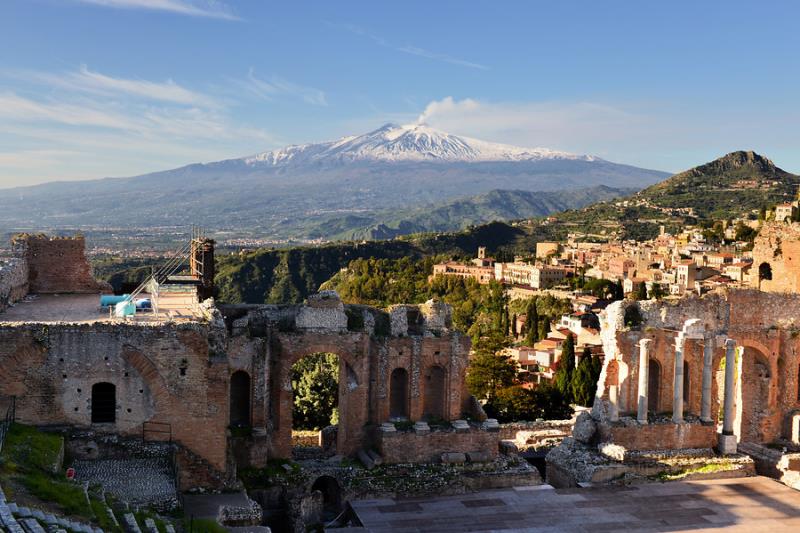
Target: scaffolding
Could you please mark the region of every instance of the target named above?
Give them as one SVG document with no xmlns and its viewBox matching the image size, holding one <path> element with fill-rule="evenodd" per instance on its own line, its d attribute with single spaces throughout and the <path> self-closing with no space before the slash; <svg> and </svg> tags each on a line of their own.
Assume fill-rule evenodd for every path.
<svg viewBox="0 0 800 533">
<path fill-rule="evenodd" d="M 150 310 L 155 317 L 165 314 L 170 318 L 187 310 L 194 315 L 199 314 L 200 296 L 207 292 L 210 282 L 206 275 L 208 270 L 213 268 L 213 241 L 208 238 L 202 228 L 192 225 L 190 240 L 171 253 L 164 264 L 158 268 L 153 268 L 148 278 L 126 297 L 125 302 L 135 305 L 137 297 L 147 295 L 150 300 Z M 188 274 L 180 274 L 188 269 Z M 213 277 L 213 269 L 209 274 Z"/>
</svg>

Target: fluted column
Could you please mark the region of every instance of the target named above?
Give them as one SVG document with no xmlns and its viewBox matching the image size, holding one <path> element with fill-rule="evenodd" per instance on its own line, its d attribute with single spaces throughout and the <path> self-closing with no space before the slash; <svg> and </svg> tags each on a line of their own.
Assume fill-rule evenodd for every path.
<svg viewBox="0 0 800 533">
<path fill-rule="evenodd" d="M 735 399 L 735 383 L 736 361 L 736 342 L 732 339 L 727 339 L 725 343 L 726 353 L 724 404 L 723 435 L 733 435 L 733 430 Z"/>
<path fill-rule="evenodd" d="M 673 414 L 672 421 L 675 423 L 683 423 L 683 386 L 684 348 L 686 336 L 685 329 L 680 332 L 676 338 L 675 350 L 674 367 L 673 400 Z"/>
<path fill-rule="evenodd" d="M 638 380 L 638 402 L 637 421 L 641 424 L 648 424 L 648 381 L 649 359 L 649 346 L 652 341 L 651 339 L 641 339 L 639 343 L 639 357 Z"/>
<path fill-rule="evenodd" d="M 711 411 L 713 356 L 715 348 L 715 337 L 711 334 L 707 334 L 705 338 L 703 368 L 702 387 L 701 416 L 701 422 L 712 422 Z"/>
</svg>

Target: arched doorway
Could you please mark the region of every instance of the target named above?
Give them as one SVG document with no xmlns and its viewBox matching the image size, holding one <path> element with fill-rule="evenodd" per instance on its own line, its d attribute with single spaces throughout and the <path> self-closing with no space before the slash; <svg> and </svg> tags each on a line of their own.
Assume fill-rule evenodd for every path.
<svg viewBox="0 0 800 533">
<path fill-rule="evenodd" d="M 329 426 L 337 426 L 339 417 L 340 381 L 340 358 L 334 353 L 313 353 L 301 358 L 292 366 L 291 373 L 292 399 L 292 427 L 291 435 L 293 455 L 296 459 L 316 458 L 326 455 L 320 443 L 320 431 Z M 331 452 L 335 454 L 335 447 L 331 447 Z M 348 386 L 350 381 L 346 379 Z"/>
<path fill-rule="evenodd" d="M 445 415 L 445 370 L 437 364 L 428 368 L 424 378 L 424 387 L 423 392 L 424 396 L 423 409 L 423 416 L 427 418 L 436 419 L 444 419 Z"/>
<path fill-rule="evenodd" d="M 91 423 L 116 423 L 116 388 L 114 384 L 106 382 L 97 383 L 92 386 L 91 407 Z"/>
<path fill-rule="evenodd" d="M 322 494 L 323 500 L 323 523 L 328 523 L 335 519 L 342 511 L 342 490 L 336 479 L 327 475 L 323 475 L 316 479 L 312 485 L 311 491 L 318 491 Z"/>
<path fill-rule="evenodd" d="M 767 281 L 772 280 L 773 275 L 771 266 L 768 262 L 764 262 L 759 265 L 758 270 L 758 288 L 761 288 L 762 281 Z"/>
<path fill-rule="evenodd" d="M 390 418 L 395 419 L 407 419 L 409 415 L 408 372 L 403 368 L 397 368 L 391 373 L 390 384 Z"/>
<path fill-rule="evenodd" d="M 743 416 L 741 422 L 741 441 L 764 443 L 771 442 L 780 435 L 770 433 L 768 421 L 772 414 L 772 407 L 770 403 L 770 389 L 772 374 L 769 359 L 760 350 L 746 346 L 741 360 L 742 413 L 749 413 L 749 416 Z"/>
<path fill-rule="evenodd" d="M 251 425 L 251 381 L 248 373 L 240 370 L 233 373 L 230 382 L 230 425 L 233 427 L 245 427 Z"/>
<path fill-rule="evenodd" d="M 648 363 L 648 412 L 657 413 L 660 411 L 661 381 L 661 365 L 655 359 L 650 359 Z"/>
</svg>

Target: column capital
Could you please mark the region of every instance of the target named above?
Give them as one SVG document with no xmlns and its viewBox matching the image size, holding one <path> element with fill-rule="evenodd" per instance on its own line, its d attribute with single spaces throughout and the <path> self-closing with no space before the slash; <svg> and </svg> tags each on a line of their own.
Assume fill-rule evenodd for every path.
<svg viewBox="0 0 800 533">
<path fill-rule="evenodd" d="M 639 340 L 639 345 L 641 349 L 645 349 L 652 343 L 652 339 L 648 338 L 643 338 Z"/>
<path fill-rule="evenodd" d="M 726 349 L 735 348 L 736 346 L 736 342 L 734 339 L 728 338 L 725 341 L 725 345 Z"/>
</svg>

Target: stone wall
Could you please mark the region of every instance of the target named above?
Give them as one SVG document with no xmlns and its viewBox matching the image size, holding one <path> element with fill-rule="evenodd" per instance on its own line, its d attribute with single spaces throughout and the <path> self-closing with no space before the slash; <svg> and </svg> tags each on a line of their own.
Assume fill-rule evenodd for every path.
<svg viewBox="0 0 800 533">
<path fill-rule="evenodd" d="M 158 430 L 170 432 L 173 439 L 203 458 L 215 469 L 226 471 L 227 383 L 227 360 L 209 355 L 207 327 L 198 324 L 147 326 L 99 323 L 78 325 L 60 324 L 34 324 L 0 327 L 0 394 L 17 395 L 17 419 L 24 423 L 40 425 L 69 425 L 125 435 L 142 435 L 144 423 L 159 423 Z M 115 422 L 110 424 L 92 424 L 92 388 L 99 383 L 111 383 L 116 388 Z M 158 433 L 154 438 L 165 438 L 164 434 Z"/>
<path fill-rule="evenodd" d="M 28 292 L 28 270 L 27 263 L 24 258 L 15 258 L 5 261 L 0 260 L 0 312 L 3 312 L 10 305 L 20 300 L 26 296 Z"/>
<path fill-rule="evenodd" d="M 85 241 L 82 235 L 71 237 L 50 237 L 43 235 L 19 234 L 12 239 L 12 244 L 15 255 L 24 259 L 28 266 L 28 280 L 30 293 L 90 293 L 111 292 L 111 287 L 106 283 L 97 281 L 93 278 L 91 267 L 85 255 Z"/>
<path fill-rule="evenodd" d="M 710 424 L 706 425 L 695 423 L 676 424 L 672 423 L 659 423 L 661 424 L 632 425 L 613 424 L 603 428 L 601 439 L 623 447 L 627 450 L 667 450 L 709 448 L 716 444 L 716 427 Z"/>
<path fill-rule="evenodd" d="M 754 262 L 750 272 L 751 285 L 764 291 L 795 293 L 800 292 L 800 224 L 796 223 L 786 224 L 782 222 L 770 222 L 763 224 L 754 242 L 753 253 Z M 768 272 L 768 276 L 763 275 Z"/>
<path fill-rule="evenodd" d="M 452 430 L 435 430 L 428 433 L 418 433 L 414 431 L 378 432 L 376 436 L 376 446 L 384 462 L 388 464 L 430 462 L 440 462 L 443 453 L 471 453 L 480 452 L 490 459 L 495 458 L 498 454 L 499 433 L 472 427 L 469 431 L 459 432 Z"/>
<path fill-rule="evenodd" d="M 432 305 L 433 311 L 407 306 L 406 313 L 415 317 L 413 325 L 400 336 L 379 335 L 372 317 L 381 317 L 381 310 L 354 307 L 366 320 L 351 320 L 337 297 L 328 295 L 309 306 L 236 306 L 218 311 L 210 300 L 202 304 L 203 317 L 189 323 L 31 323 L 0 326 L 0 395 L 16 395 L 18 420 L 35 425 L 68 425 L 104 433 L 140 436 L 154 440 L 171 439 L 183 447 L 181 485 L 214 486 L 233 475 L 237 461 L 240 466 L 264 466 L 269 458 L 291 458 L 292 402 L 291 372 L 293 364 L 307 355 L 325 352 L 339 356 L 339 420 L 336 445 L 337 454 L 352 455 L 371 443 L 366 430 L 388 420 L 391 397 L 391 373 L 400 367 L 408 372 L 406 395 L 410 420 L 422 420 L 433 402 L 442 419 L 455 420 L 471 410 L 472 400 L 464 381 L 470 347 L 469 338 L 447 328 L 449 308 Z M 430 437 L 424 450 L 447 449 L 452 438 L 456 450 L 497 452 L 497 433 L 476 432 L 472 437 L 445 431 Z M 237 410 L 236 421 L 249 416 L 252 435 L 238 438 L 236 446 L 229 446 L 228 431 L 232 415 L 232 375 L 246 373 L 247 379 L 237 381 L 237 399 L 241 399 L 242 386 L 249 387 L 244 416 Z M 114 389 L 113 422 L 93 421 L 93 398 L 97 384 Z M 426 460 L 427 450 L 415 459 Z"/>
<path fill-rule="evenodd" d="M 601 335 L 606 355 L 592 414 L 598 420 L 610 419 L 611 387 L 617 386 L 617 414 L 635 418 L 637 409 L 639 366 L 639 340 L 646 338 L 651 339 L 648 357 L 659 373 L 660 380 L 648 387 L 648 396 L 656 414 L 670 415 L 672 411 L 675 368 L 675 345 L 677 333 L 688 319 L 699 319 L 704 339 L 687 338 L 684 347 L 684 358 L 688 375 L 684 404 L 684 415 L 698 417 L 701 413 L 705 338 L 715 343 L 712 358 L 711 411 L 712 419 L 718 423 L 723 373 L 718 371 L 725 354 L 724 341 L 730 337 L 743 351 L 736 372 L 736 397 L 735 433 L 741 441 L 769 443 L 787 433 L 787 415 L 800 407 L 800 393 L 798 381 L 800 374 L 800 323 L 800 295 L 771 293 L 748 289 L 733 289 L 695 297 L 684 298 L 677 302 L 616 302 L 608 307 L 603 318 Z M 637 306 L 642 319 L 640 325 L 626 326 L 624 320 L 626 308 Z M 716 445 L 712 438 L 706 446 Z"/>
</svg>

